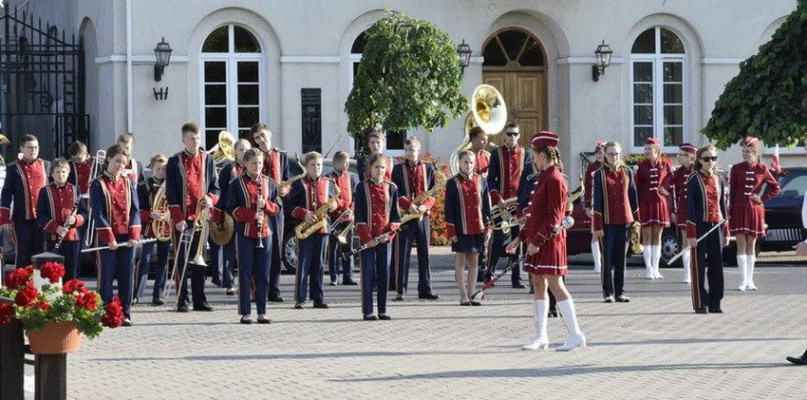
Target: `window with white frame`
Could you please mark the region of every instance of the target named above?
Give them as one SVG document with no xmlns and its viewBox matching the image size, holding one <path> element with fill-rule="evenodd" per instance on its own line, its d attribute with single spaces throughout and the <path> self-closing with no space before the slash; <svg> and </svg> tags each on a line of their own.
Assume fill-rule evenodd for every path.
<svg viewBox="0 0 807 400">
<path fill-rule="evenodd" d="M 203 45 L 200 61 L 201 75 L 201 106 L 202 111 L 201 122 L 205 149 L 218 143 L 219 131 L 226 130 L 240 138 L 248 138 L 251 125 L 266 120 L 261 100 L 265 97 L 263 93 L 263 56 L 259 42 L 254 35 L 245 28 L 237 25 L 227 25 L 215 29 L 206 39 Z"/>
<path fill-rule="evenodd" d="M 666 149 L 671 150 L 684 142 L 689 128 L 686 117 L 686 107 L 688 103 L 686 92 L 686 54 L 684 46 L 678 35 L 666 28 L 654 27 L 643 32 L 634 42 L 631 52 L 631 124 L 634 148 L 642 148 L 649 137 L 657 138 Z"/>
<path fill-rule="evenodd" d="M 354 79 L 358 72 L 358 69 L 366 43 L 366 31 L 360 34 L 354 41 L 351 48 L 351 53 L 349 59 L 351 63 L 349 82 L 349 86 L 352 87 Z M 404 155 L 403 148 L 403 142 L 408 135 L 406 131 L 388 132 L 386 134 L 386 148 L 385 155 L 396 157 L 401 157 Z"/>
</svg>

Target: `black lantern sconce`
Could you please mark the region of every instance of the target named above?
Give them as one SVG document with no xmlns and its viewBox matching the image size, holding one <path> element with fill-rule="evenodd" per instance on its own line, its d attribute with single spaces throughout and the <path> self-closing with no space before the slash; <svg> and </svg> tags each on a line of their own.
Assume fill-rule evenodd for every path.
<svg viewBox="0 0 807 400">
<path fill-rule="evenodd" d="M 154 50 L 156 59 L 156 62 L 154 66 L 154 80 L 160 82 L 164 71 L 164 68 L 169 65 L 171 56 L 172 50 L 170 46 L 163 37 L 161 42 L 157 44 Z"/>
<path fill-rule="evenodd" d="M 606 44 L 603 39 L 602 44 L 598 45 L 597 49 L 595 51 L 596 60 L 596 64 L 592 66 L 592 73 L 593 81 L 596 82 L 598 81 L 600 76 L 604 75 L 604 71 L 610 64 L 613 51 L 611 50 L 610 46 Z"/>
<path fill-rule="evenodd" d="M 462 69 L 462 74 L 464 74 L 464 69 L 470 65 L 470 59 L 472 51 L 469 45 L 465 43 L 464 38 L 461 44 L 457 46 L 457 51 L 459 58 L 460 65 Z"/>
</svg>

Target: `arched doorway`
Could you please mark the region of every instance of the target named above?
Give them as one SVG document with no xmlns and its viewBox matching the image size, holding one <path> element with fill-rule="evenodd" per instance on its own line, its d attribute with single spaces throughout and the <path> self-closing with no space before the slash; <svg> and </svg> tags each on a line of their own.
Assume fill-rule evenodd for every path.
<svg viewBox="0 0 807 400">
<path fill-rule="evenodd" d="M 545 51 L 539 40 L 528 32 L 517 28 L 506 28 L 493 34 L 487 39 L 483 48 L 483 82 L 491 85 L 498 89 L 504 98 L 508 109 L 508 119 L 519 124 L 522 133 L 520 143 L 527 146 L 533 133 L 547 128 L 547 82 L 546 78 Z M 501 138 L 493 137 L 493 142 L 498 144 Z"/>
</svg>

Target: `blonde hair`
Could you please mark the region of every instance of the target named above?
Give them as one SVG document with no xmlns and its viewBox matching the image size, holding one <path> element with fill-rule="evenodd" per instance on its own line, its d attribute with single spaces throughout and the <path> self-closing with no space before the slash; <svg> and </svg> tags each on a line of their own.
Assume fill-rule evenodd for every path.
<svg viewBox="0 0 807 400">
<path fill-rule="evenodd" d="M 319 152 L 313 151 L 312 152 L 306 153 L 304 157 L 304 164 L 306 167 L 309 163 L 309 162 L 313 160 L 318 160 L 316 161 L 322 160 L 323 157 Z"/>
<path fill-rule="evenodd" d="M 158 153 L 159 154 L 156 154 L 150 159 L 149 168 L 151 168 L 157 164 L 164 164 L 168 161 L 166 156 L 162 154 Z"/>
</svg>

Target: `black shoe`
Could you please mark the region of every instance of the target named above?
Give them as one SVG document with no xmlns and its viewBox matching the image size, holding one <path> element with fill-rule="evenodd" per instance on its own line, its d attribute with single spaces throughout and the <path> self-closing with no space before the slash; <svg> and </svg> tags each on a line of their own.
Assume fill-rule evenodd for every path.
<svg viewBox="0 0 807 400">
<path fill-rule="evenodd" d="M 473 300 L 470 301 L 472 302 L 470 302 L 472 306 L 481 306 L 482 304 L 481 302 Z"/>
<path fill-rule="evenodd" d="M 694 311 L 698 314 L 706 314 L 708 313 L 706 308 L 699 308 Z"/>
<path fill-rule="evenodd" d="M 548 317 L 554 318 L 558 318 L 558 312 L 556 308 L 554 307 L 550 307 L 550 308 L 548 311 Z"/>
<path fill-rule="evenodd" d="M 722 309 L 720 308 L 711 308 L 711 306 L 708 310 L 709 313 L 720 314 L 724 313 Z"/>
<path fill-rule="evenodd" d="M 181 305 L 177 306 L 176 312 L 182 313 L 186 313 L 190 311 L 189 306 L 187 305 Z"/>
<path fill-rule="evenodd" d="M 303 309 L 305 303 L 303 302 L 296 302 L 294 306 L 295 309 Z"/>
<path fill-rule="evenodd" d="M 613 303 L 615 301 L 614 296 L 610 295 L 604 298 L 604 302 L 607 303 Z"/>
<path fill-rule="evenodd" d="M 469 301 L 461 301 L 460 304 L 462 306 L 471 306 L 471 302 Z"/>
<path fill-rule="evenodd" d="M 195 305 L 193 306 L 193 310 L 196 311 L 202 311 L 209 312 L 213 311 L 213 308 L 207 303 L 201 303 L 203 304 Z"/>
<path fill-rule="evenodd" d="M 162 306 L 166 303 L 165 302 L 163 299 L 155 299 L 157 300 L 153 300 L 151 304 L 153 305 L 151 306 Z"/>
<path fill-rule="evenodd" d="M 350 278 L 345 278 L 342 283 L 343 285 L 348 286 L 357 286 L 358 284 L 359 283 L 355 281 Z"/>
<path fill-rule="evenodd" d="M 787 357 L 786 359 L 793 364 L 798 365 L 807 365 L 807 352 L 805 352 L 805 354 L 800 357 Z"/>
<path fill-rule="evenodd" d="M 329 307 L 330 306 L 326 303 L 322 302 L 315 302 L 313 306 L 313 308 L 320 309 L 328 309 Z"/>
<path fill-rule="evenodd" d="M 626 296 L 622 295 L 616 297 L 616 302 L 624 303 L 628 303 L 630 302 L 630 298 Z"/>
<path fill-rule="evenodd" d="M 439 295 L 434 294 L 430 292 L 426 292 L 424 293 L 420 293 L 418 296 L 419 299 L 435 300 L 439 299 Z"/>
<path fill-rule="evenodd" d="M 127 327 L 131 327 L 133 325 L 131 320 L 129 318 L 125 318 L 122 323 L 122 326 Z"/>
<path fill-rule="evenodd" d="M 512 284 L 512 288 L 517 289 L 523 289 L 527 287 L 523 284 L 519 282 L 520 283 L 514 283 Z"/>
<path fill-rule="evenodd" d="M 383 314 L 379 314 L 378 317 L 379 320 L 391 320 L 391 317 L 389 315 Z"/>
<path fill-rule="evenodd" d="M 283 303 L 285 299 L 279 296 L 273 296 L 268 298 L 268 301 L 272 303 Z"/>
<path fill-rule="evenodd" d="M 252 321 L 251 317 L 247 316 L 242 316 L 240 320 L 240 323 L 243 324 L 252 324 Z"/>
<path fill-rule="evenodd" d="M 339 285 L 338 281 L 332 281 L 328 284 L 331 286 L 337 286 Z"/>
<path fill-rule="evenodd" d="M 363 318 L 366 321 L 375 321 L 379 319 L 374 315 L 370 314 L 371 315 L 364 315 Z"/>
<path fill-rule="evenodd" d="M 271 319 L 267 318 L 264 316 L 259 315 L 257 319 L 257 323 L 260 324 L 269 324 L 271 323 Z"/>
<path fill-rule="evenodd" d="M 405 301 L 405 296 L 403 294 L 399 294 L 392 300 L 395 301 Z"/>
</svg>

